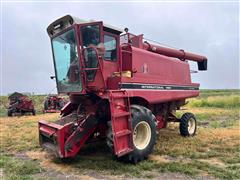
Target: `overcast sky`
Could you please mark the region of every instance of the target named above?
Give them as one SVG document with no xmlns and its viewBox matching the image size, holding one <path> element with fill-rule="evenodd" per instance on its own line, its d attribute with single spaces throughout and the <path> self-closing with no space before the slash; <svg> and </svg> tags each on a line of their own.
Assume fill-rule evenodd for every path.
<svg viewBox="0 0 240 180">
<path fill-rule="evenodd" d="M 15 3 L 9 3 L 3 2 L 2 7 L 2 29 L 1 66 L 2 94 L 10 93 L 14 91 L 25 92 L 34 92 L 39 94 L 48 93 L 56 86 L 54 81 L 48 77 L 54 74 L 54 70 L 50 42 L 49 38 L 46 32 L 46 28 L 50 23 L 58 18 L 68 14 L 76 16 L 82 19 L 90 19 L 101 20 L 106 23 L 122 28 L 128 27 L 131 32 L 137 34 L 143 33 L 145 37 L 184 50 L 201 54 L 208 57 L 208 71 L 192 74 L 192 82 L 201 82 L 201 88 L 207 89 L 236 88 L 240 88 L 239 81 L 239 6 L 238 2 L 192 3 L 194 2 L 157 3 L 63 3 Z M 198 69 L 195 64 L 192 69 Z"/>
</svg>

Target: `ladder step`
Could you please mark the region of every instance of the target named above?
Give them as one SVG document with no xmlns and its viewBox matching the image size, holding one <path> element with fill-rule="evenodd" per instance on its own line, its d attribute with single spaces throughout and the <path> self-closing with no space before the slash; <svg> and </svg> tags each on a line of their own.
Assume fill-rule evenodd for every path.
<svg viewBox="0 0 240 180">
<path fill-rule="evenodd" d="M 128 107 L 126 105 L 117 103 L 114 103 L 114 105 L 122 108 L 122 109 L 126 109 Z"/>
<path fill-rule="evenodd" d="M 128 96 L 128 94 L 124 91 L 112 91 L 111 93 L 112 97 L 117 98 L 129 97 Z"/>
<path fill-rule="evenodd" d="M 126 154 L 134 150 L 131 148 L 126 148 L 118 152 L 117 157 L 118 155 L 118 157 Z"/>
<path fill-rule="evenodd" d="M 82 70 L 88 71 L 95 70 L 99 70 L 99 68 L 85 68 Z"/>
<path fill-rule="evenodd" d="M 123 130 L 116 133 L 115 136 L 118 137 L 124 136 L 132 133 L 131 132 L 131 131 L 127 129 L 125 130 Z"/>
<path fill-rule="evenodd" d="M 131 114 L 128 112 L 123 112 L 119 113 L 115 113 L 112 115 L 116 118 L 117 117 L 129 116 Z"/>
<path fill-rule="evenodd" d="M 113 95 L 113 96 L 115 99 L 126 98 L 129 96 L 127 95 Z"/>
</svg>

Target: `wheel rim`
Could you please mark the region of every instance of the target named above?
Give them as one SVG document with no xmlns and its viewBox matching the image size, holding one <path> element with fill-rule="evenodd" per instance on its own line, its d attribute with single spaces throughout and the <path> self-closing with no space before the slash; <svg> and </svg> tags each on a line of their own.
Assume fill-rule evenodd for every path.
<svg viewBox="0 0 240 180">
<path fill-rule="evenodd" d="M 141 150 L 146 148 L 150 141 L 151 137 L 151 129 L 148 123 L 144 121 L 142 121 L 138 123 L 135 127 L 133 133 L 133 143 L 136 148 Z"/>
<path fill-rule="evenodd" d="M 190 118 L 188 122 L 188 130 L 190 135 L 194 134 L 195 129 L 196 127 L 196 123 L 194 119 L 192 118 Z"/>
</svg>

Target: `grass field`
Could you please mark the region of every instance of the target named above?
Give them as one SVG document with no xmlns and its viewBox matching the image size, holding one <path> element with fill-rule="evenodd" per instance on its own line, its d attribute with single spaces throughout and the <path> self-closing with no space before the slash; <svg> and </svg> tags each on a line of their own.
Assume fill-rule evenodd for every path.
<svg viewBox="0 0 240 180">
<path fill-rule="evenodd" d="M 7 101 L 6 97 L 2 97 L 0 125 L 0 149 L 1 153 L 0 162 L 0 178 L 7 179 L 64 179 L 68 177 L 71 179 L 107 179 L 144 178 L 181 179 L 240 179 L 240 119 L 239 115 L 240 109 L 240 90 L 203 90 L 199 98 L 191 99 L 184 109 L 177 113 L 178 116 L 188 111 L 194 113 L 198 120 L 198 131 L 196 136 L 189 138 L 180 137 L 177 124 L 169 124 L 168 128 L 159 131 L 158 140 L 153 153 L 148 160 L 135 165 L 122 163 L 115 160 L 106 147 L 104 143 L 86 146 L 75 159 L 67 163 L 62 163 L 59 160 L 49 156 L 46 152 L 42 151 L 38 144 L 38 138 L 37 121 L 41 119 L 50 120 L 50 121 L 55 119 L 60 115 L 56 114 L 41 114 L 41 106 L 44 96 L 33 97 L 34 102 L 37 104 L 38 116 L 31 116 L 15 117 L 9 118 L 5 116 L 6 112 L 3 108 Z"/>
</svg>

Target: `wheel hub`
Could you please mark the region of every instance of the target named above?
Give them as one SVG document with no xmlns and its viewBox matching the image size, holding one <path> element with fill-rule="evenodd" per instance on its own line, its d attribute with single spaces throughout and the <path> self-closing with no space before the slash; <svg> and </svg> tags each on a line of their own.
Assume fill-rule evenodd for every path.
<svg viewBox="0 0 240 180">
<path fill-rule="evenodd" d="M 190 118 L 188 122 L 188 130 L 190 135 L 192 135 L 194 132 L 196 127 L 196 123 L 194 119 L 192 118 Z"/>
<path fill-rule="evenodd" d="M 151 129 L 148 123 L 144 121 L 142 121 L 138 123 L 135 127 L 133 133 L 133 143 L 136 148 L 141 150 L 146 148 L 150 141 L 151 137 Z"/>
</svg>

